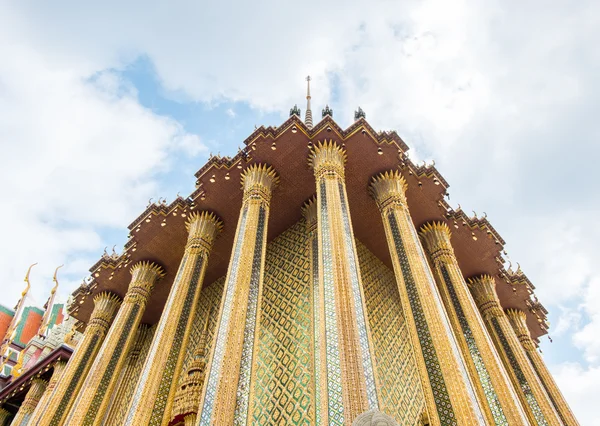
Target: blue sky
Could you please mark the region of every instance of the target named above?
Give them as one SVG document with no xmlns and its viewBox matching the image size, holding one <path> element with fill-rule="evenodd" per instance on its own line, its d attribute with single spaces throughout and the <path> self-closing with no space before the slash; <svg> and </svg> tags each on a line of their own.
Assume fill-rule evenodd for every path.
<svg viewBox="0 0 600 426">
<path fill-rule="evenodd" d="M 311 73 L 314 116 L 329 102 L 341 127 L 351 124 L 354 109 L 360 104 L 375 129 L 396 129 L 410 147 L 413 160 L 433 160 L 450 184 L 451 202 L 467 211 L 484 212 L 506 241 L 510 260 L 520 265 L 536 286 L 537 295 L 550 312 L 552 344 L 543 338 L 543 355 L 583 424 L 600 424 L 600 416 L 593 404 L 600 389 L 600 256 L 595 245 L 600 237 L 598 183 L 600 87 L 596 78 L 600 63 L 597 47 L 600 5 L 592 1 L 459 1 L 448 4 L 442 0 L 378 1 L 368 8 L 359 1 L 306 2 L 288 5 L 273 1 L 204 4 L 182 0 L 168 3 L 107 1 L 92 5 L 74 1 L 0 3 L 0 166 L 3 236 L 0 260 L 1 303 L 16 304 L 26 269 L 34 261 L 32 299 L 40 305 L 45 301 L 55 266 L 66 263 L 60 273 L 62 298 L 78 285 L 106 246 L 121 248 L 127 234 L 126 226 L 143 210 L 149 199 L 190 193 L 194 183 L 193 173 L 204 164 L 210 152 L 232 155 L 257 125 L 277 125 L 287 118 L 290 107 L 297 103 L 304 112 L 304 77 Z"/>
</svg>

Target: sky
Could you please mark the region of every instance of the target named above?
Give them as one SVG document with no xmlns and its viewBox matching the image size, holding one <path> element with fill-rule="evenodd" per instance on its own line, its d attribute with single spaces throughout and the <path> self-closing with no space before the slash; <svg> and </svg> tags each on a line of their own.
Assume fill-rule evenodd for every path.
<svg viewBox="0 0 600 426">
<path fill-rule="evenodd" d="M 352 123 L 354 110 L 360 105 L 374 129 L 395 130 L 408 143 L 413 161 L 432 160 L 450 184 L 451 204 L 486 214 L 506 242 L 510 261 L 518 262 L 536 287 L 536 294 L 549 311 L 551 341 L 542 338 L 543 356 L 582 425 L 600 425 L 597 397 L 600 390 L 600 256 L 596 246 L 600 236 L 599 216 L 600 146 L 600 48 L 600 1 L 429 0 L 296 2 L 101 1 L 10 2 L 0 0 L 0 236 L 0 302 L 11 307 L 17 302 L 28 266 L 33 263 L 31 302 L 41 306 L 47 298 L 54 269 L 59 265 L 60 295 L 64 299 L 82 280 L 106 248 L 120 252 L 127 236 L 126 226 L 143 211 L 150 198 L 166 197 L 168 201 L 193 191 L 193 173 L 205 163 L 210 153 L 232 156 L 256 125 L 277 125 L 285 120 L 296 102 L 304 113 L 305 75 L 312 75 L 313 114 L 318 118 L 325 103 L 333 107 L 335 120 L 344 128 Z"/>
</svg>

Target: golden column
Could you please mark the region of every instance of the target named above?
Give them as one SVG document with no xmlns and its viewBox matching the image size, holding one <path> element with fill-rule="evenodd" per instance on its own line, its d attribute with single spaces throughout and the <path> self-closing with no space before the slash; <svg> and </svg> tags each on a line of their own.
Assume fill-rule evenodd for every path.
<svg viewBox="0 0 600 426">
<path fill-rule="evenodd" d="M 215 340 L 200 401 L 197 425 L 219 425 L 246 424 L 249 413 L 250 389 L 250 379 L 252 371 L 255 343 L 255 331 L 260 320 L 259 303 L 262 287 L 267 234 L 267 227 L 272 190 L 279 180 L 277 173 L 268 165 L 252 165 L 245 170 L 242 176 L 243 199 L 221 305 Z"/>
<path fill-rule="evenodd" d="M 311 263 L 312 283 L 312 308 L 313 324 L 312 335 L 314 356 L 312 360 L 313 379 L 314 411 L 313 417 L 316 425 L 321 425 L 323 421 L 321 414 L 322 401 L 321 392 L 321 356 L 322 348 L 320 331 L 322 322 L 321 315 L 321 306 L 320 301 L 322 297 L 319 291 L 319 264 L 318 235 L 317 216 L 318 212 L 317 205 L 317 198 L 314 196 L 304 204 L 302 208 L 302 213 L 306 222 L 306 232 L 308 236 L 309 252 L 309 258 Z"/>
<path fill-rule="evenodd" d="M 552 403 L 565 426 L 574 426 L 579 424 L 547 368 L 531 337 L 526 322 L 526 314 L 522 311 L 515 309 L 507 309 L 506 313 L 515 332 L 524 349 L 527 356 L 546 391 Z"/>
<path fill-rule="evenodd" d="M 120 298 L 108 292 L 101 292 L 94 297 L 95 306 L 82 338 L 70 359 L 51 396 L 47 401 L 46 405 L 40 409 L 40 419 L 34 418 L 30 424 L 44 426 L 61 426 L 69 411 L 97 354 L 120 304 Z"/>
<path fill-rule="evenodd" d="M 317 225 L 318 293 L 316 307 L 318 314 L 318 327 L 316 339 L 319 349 L 319 364 L 315 366 L 319 380 L 317 384 L 318 401 L 316 418 L 324 424 L 333 425 L 349 424 L 359 415 L 370 410 L 378 409 L 378 403 L 370 339 L 359 267 L 345 185 L 345 151 L 333 141 L 325 141 L 318 144 L 311 153 L 310 160 L 315 174 L 317 190 Z"/>
<path fill-rule="evenodd" d="M 67 419 L 67 424 L 89 426 L 102 424 L 104 415 L 108 408 L 111 397 L 117 383 L 128 353 L 135 340 L 136 332 L 144 312 L 148 300 L 157 281 L 164 276 L 164 270 L 153 262 L 141 261 L 131 267 L 131 281 L 122 304 L 99 352 L 93 363 Z"/>
<path fill-rule="evenodd" d="M 495 279 L 487 274 L 473 279 L 469 279 L 468 284 L 472 294 L 504 363 L 506 369 L 516 389 L 531 422 L 538 425 L 558 425 L 562 424 L 525 353 L 517 337 L 501 307 L 495 288 Z"/>
<path fill-rule="evenodd" d="M 451 233 L 446 223 L 439 222 L 425 225 L 421 229 L 420 235 L 431 258 L 434 275 L 444 304 L 471 376 L 474 380 L 475 389 L 489 424 L 504 425 L 525 425 L 529 423 L 515 392 L 472 298 L 457 261 L 450 241 Z"/>
<path fill-rule="evenodd" d="M 197 307 L 210 253 L 215 239 L 223 227 L 221 220 L 211 212 L 204 212 L 192 214 L 187 222 L 188 238 L 182 260 L 155 333 L 125 420 L 124 425 L 155 425 L 168 424 L 177 382 L 183 361 Z"/>
<path fill-rule="evenodd" d="M 35 409 L 29 418 L 30 420 L 28 424 L 35 424 L 34 420 L 39 418 L 44 407 L 46 406 L 47 402 L 52 395 L 54 389 L 59 380 L 62 375 L 67 364 L 65 361 L 60 360 L 54 363 L 53 372 L 47 387 L 46 388 Z"/>
<path fill-rule="evenodd" d="M 432 276 L 431 271 L 409 212 L 405 194 L 407 183 L 397 170 L 381 174 L 373 178 L 370 188 L 381 212 L 402 305 L 409 330 L 424 392 L 431 423 L 444 425 L 451 424 L 469 425 L 486 423 L 471 383 L 448 319 Z"/>
<path fill-rule="evenodd" d="M 16 426 L 27 425 L 33 412 L 34 412 L 46 389 L 48 384 L 48 382 L 40 378 L 36 378 L 32 380 L 31 385 L 18 411 L 11 424 L 11 426 Z"/>
<path fill-rule="evenodd" d="M 110 403 L 103 420 L 104 424 L 111 425 L 116 425 L 120 423 L 125 414 L 130 402 L 141 368 L 140 364 L 145 361 L 139 357 L 145 357 L 150 342 L 148 340 L 152 338 L 154 329 L 146 324 L 140 324 L 138 328 L 134 342 L 127 355 L 124 367 L 122 368 L 118 383 L 115 389 L 112 393 Z"/>
</svg>

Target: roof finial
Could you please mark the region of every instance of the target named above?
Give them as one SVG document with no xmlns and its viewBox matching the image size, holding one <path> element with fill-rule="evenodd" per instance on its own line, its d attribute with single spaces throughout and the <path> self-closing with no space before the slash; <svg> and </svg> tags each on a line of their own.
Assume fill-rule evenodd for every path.
<svg viewBox="0 0 600 426">
<path fill-rule="evenodd" d="M 306 95 L 307 103 L 307 107 L 305 115 L 305 123 L 308 129 L 312 129 L 313 127 L 311 104 L 310 85 L 311 77 L 307 75 L 306 79 L 307 83 L 307 97 Z"/>
</svg>

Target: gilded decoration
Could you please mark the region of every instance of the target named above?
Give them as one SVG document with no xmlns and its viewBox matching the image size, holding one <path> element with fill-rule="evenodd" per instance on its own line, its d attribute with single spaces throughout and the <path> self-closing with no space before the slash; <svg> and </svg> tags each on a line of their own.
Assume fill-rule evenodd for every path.
<svg viewBox="0 0 600 426">
<path fill-rule="evenodd" d="M 558 425 L 562 423 L 550 401 L 548 396 L 535 372 L 508 319 L 501 307 L 496 292 L 496 286 L 494 278 L 488 275 L 484 275 L 468 280 L 468 284 L 475 301 L 487 324 L 490 333 L 500 354 L 506 369 L 520 398 L 531 422 L 540 425 Z"/>
<path fill-rule="evenodd" d="M 542 358 L 541 354 L 537 351 L 537 347 L 531 338 L 529 330 L 526 323 L 527 316 L 523 311 L 516 309 L 507 309 L 506 313 L 521 344 L 525 350 L 527 356 L 536 374 L 540 380 L 560 418 L 564 425 L 569 426 L 574 426 L 579 424 L 547 368 Z"/>
<path fill-rule="evenodd" d="M 224 424 L 246 425 L 251 415 L 249 405 L 251 398 L 250 380 L 257 361 L 255 356 L 256 336 L 256 328 L 260 321 L 260 309 L 259 302 L 262 292 L 267 229 L 270 201 L 273 188 L 279 181 L 279 177 L 272 167 L 262 164 L 254 164 L 245 169 L 241 176 L 243 199 L 240 217 L 238 222 L 235 241 L 225 284 L 223 304 L 215 343 L 207 371 L 206 383 L 203 388 L 197 425 Z"/>
<path fill-rule="evenodd" d="M 415 165 L 407 155 L 408 147 L 396 132 L 374 131 L 360 106 L 354 113 L 354 122 L 344 130 L 333 120 L 331 108 L 325 107 L 322 120 L 313 127 L 309 76 L 305 121 L 296 105 L 283 125 L 256 128 L 233 157 L 212 156 L 196 173 L 196 189 L 189 195 L 151 202 L 128 227 L 130 233 L 121 253 L 103 254 L 67 303 L 68 318 L 60 328 L 51 328 L 61 311 L 54 302 L 55 284 L 44 310 L 26 304 L 31 266 L 25 277 L 26 287 L 14 310 L 1 307 L 0 366 L 4 374 L 0 390 L 0 424 L 52 426 L 75 425 L 105 426 L 394 425 L 578 425 L 537 349 L 538 338 L 547 333 L 546 310 L 532 295 L 533 285 L 521 270 L 503 267 L 504 241 L 484 215 L 471 217 L 446 202 L 448 184 L 433 164 Z M 496 287 L 498 278 L 509 284 Z M 77 348 L 57 347 L 63 342 Z"/>
<path fill-rule="evenodd" d="M 370 190 L 381 212 L 400 295 L 405 312 L 416 357 L 429 414 L 432 418 L 437 412 L 437 419 L 442 425 L 461 424 L 486 424 L 467 372 L 437 292 L 430 268 L 408 210 L 405 193 L 406 189 L 406 181 L 398 171 L 390 171 L 373 177 Z"/>
<path fill-rule="evenodd" d="M 67 424 L 76 424 L 84 426 L 100 425 L 104 423 L 103 418 L 109 406 L 111 396 L 117 384 L 120 373 L 125 364 L 128 351 L 135 341 L 136 333 L 147 302 L 155 285 L 165 275 L 161 266 L 151 262 L 143 261 L 135 264 L 131 269 L 131 282 L 122 304 L 98 353 L 82 386 L 81 390 L 67 419 Z"/>
<path fill-rule="evenodd" d="M 380 410 L 394 418 L 399 425 L 416 425 L 426 407 L 418 371 L 415 361 L 408 328 L 405 321 L 394 273 L 388 268 L 361 243 L 357 240 L 356 244 L 364 288 L 368 319 L 372 333 L 376 370 L 379 386 Z"/>
<path fill-rule="evenodd" d="M 268 244 L 265 262 L 264 284 L 261 302 L 262 310 L 258 338 L 258 357 L 253 381 L 253 400 L 250 411 L 251 419 L 249 423 L 253 425 L 275 424 L 280 425 L 310 425 L 315 424 L 313 413 L 312 394 L 312 315 L 311 302 L 312 280 L 310 273 L 310 259 L 308 255 L 308 237 L 303 223 L 297 223 Z"/>
<path fill-rule="evenodd" d="M 214 242 L 223 226 L 222 221 L 211 212 L 203 211 L 198 213 L 192 213 L 186 223 L 188 236 L 184 254 L 162 315 L 158 325 L 125 420 L 125 425 L 148 424 L 154 426 L 166 425 L 170 422 L 172 406 L 177 388 L 177 379 L 182 367 L 192 328 L 192 321 L 195 316 L 210 252 Z"/>
<path fill-rule="evenodd" d="M 315 340 L 321 351 L 318 365 L 320 381 L 318 395 L 317 418 L 325 424 L 343 424 L 351 421 L 360 413 L 379 407 L 368 324 L 357 256 L 348 205 L 344 179 L 345 150 L 332 140 L 325 140 L 317 143 L 309 155 L 309 163 L 313 168 L 317 186 L 318 258 L 319 292 L 319 305 L 314 307 L 319 311 L 319 334 Z"/>
<path fill-rule="evenodd" d="M 115 315 L 121 303 L 121 298 L 109 292 L 101 292 L 94 297 L 94 309 L 82 338 L 65 369 L 45 407 L 41 408 L 39 413 L 40 417 L 32 419 L 32 423 L 47 426 L 61 426 L 64 422 L 68 413 L 74 402 L 91 367 Z"/>
<path fill-rule="evenodd" d="M 436 281 L 471 375 L 475 378 L 474 384 L 489 423 L 500 425 L 527 424 L 527 419 L 498 356 L 487 333 L 485 326 L 473 302 L 466 283 L 462 275 L 451 244 L 451 232 L 443 221 L 425 224 L 421 229 L 420 235 L 430 256 Z"/>
<path fill-rule="evenodd" d="M 119 381 L 110 401 L 109 409 L 104 417 L 103 424 L 107 426 L 116 426 L 122 424 L 134 391 L 136 383 L 142 368 L 154 334 L 156 326 L 151 327 L 145 324 L 141 324 L 137 330 L 134 342 L 128 352 L 125 364 L 119 377 Z"/>
</svg>

